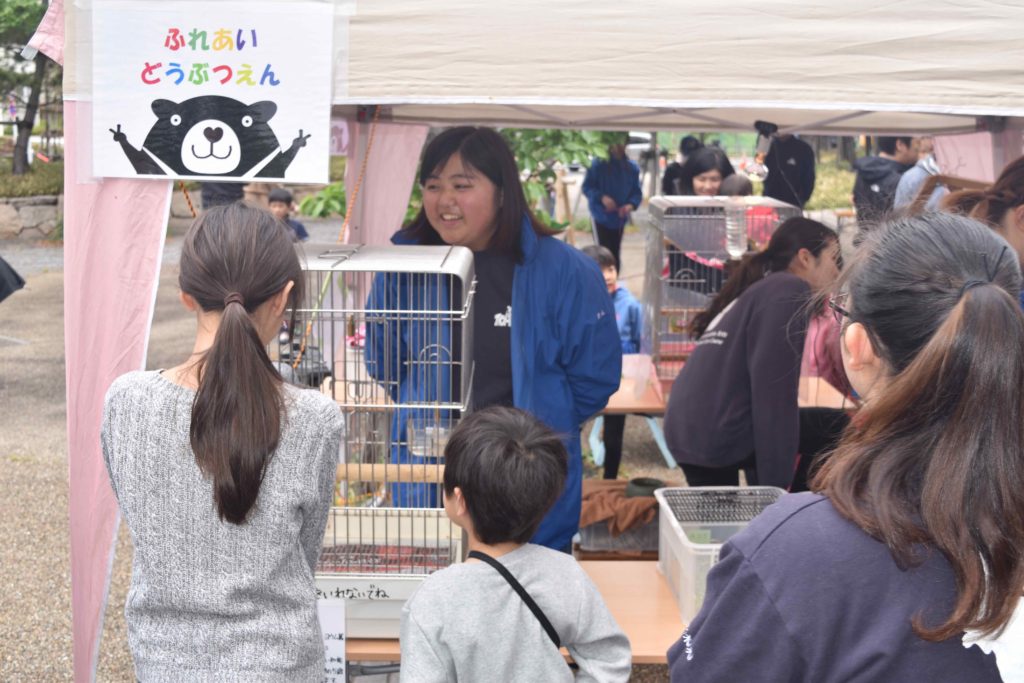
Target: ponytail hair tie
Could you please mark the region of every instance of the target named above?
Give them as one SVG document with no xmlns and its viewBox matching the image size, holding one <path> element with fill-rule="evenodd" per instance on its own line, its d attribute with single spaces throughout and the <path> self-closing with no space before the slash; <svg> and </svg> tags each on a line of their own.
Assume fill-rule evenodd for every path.
<svg viewBox="0 0 1024 683">
<path fill-rule="evenodd" d="M 1008 251 L 1008 246 L 1004 245 L 1001 250 L 998 257 L 995 261 L 994 266 L 990 267 L 987 252 L 982 254 L 988 280 L 972 279 L 966 280 L 960 289 L 958 299 L 962 297 L 966 291 L 975 287 L 993 283 L 1003 260 Z"/>
<path fill-rule="evenodd" d="M 975 279 L 971 279 L 964 282 L 963 286 L 961 287 L 958 295 L 958 299 L 963 297 L 964 294 L 969 290 L 975 287 L 990 284 L 990 282 L 982 280 Z"/>
<path fill-rule="evenodd" d="M 226 308 L 229 304 L 236 303 L 242 305 L 244 308 L 244 299 L 241 293 L 235 292 L 230 292 L 224 299 L 224 307 Z"/>
</svg>

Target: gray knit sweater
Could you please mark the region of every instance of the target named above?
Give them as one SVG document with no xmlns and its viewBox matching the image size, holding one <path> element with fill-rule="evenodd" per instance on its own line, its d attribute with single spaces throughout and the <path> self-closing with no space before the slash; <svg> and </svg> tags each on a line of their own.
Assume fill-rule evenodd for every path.
<svg viewBox="0 0 1024 683">
<path fill-rule="evenodd" d="M 575 677 L 537 618 L 496 569 L 485 563 L 472 561 L 454 565 L 430 575 L 403 608 L 401 631 L 401 681 L 411 683 L 440 683 L 501 681 L 618 683 L 628 681 L 631 670 L 631 644 L 611 615 L 598 591 L 575 559 L 564 553 L 528 543 L 498 558 L 541 608 L 579 667 Z"/>
<path fill-rule="evenodd" d="M 325 662 L 317 615 L 313 574 L 329 510 L 343 423 L 337 404 L 319 393 L 285 385 L 286 412 L 278 447 L 269 462 L 257 501 L 246 523 L 239 526 L 219 520 L 213 500 L 212 483 L 201 474 L 189 445 L 189 423 L 194 393 L 154 372 L 132 372 L 117 379 L 107 392 L 101 434 L 103 453 L 114 492 L 131 534 L 135 553 L 130 587 L 125 608 L 129 644 L 140 681 L 156 681 L 321 681 Z"/>
</svg>

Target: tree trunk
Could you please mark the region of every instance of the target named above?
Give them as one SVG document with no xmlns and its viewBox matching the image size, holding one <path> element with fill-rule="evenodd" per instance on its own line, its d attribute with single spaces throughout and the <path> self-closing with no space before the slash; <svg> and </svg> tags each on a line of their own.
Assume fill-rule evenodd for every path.
<svg viewBox="0 0 1024 683">
<path fill-rule="evenodd" d="M 42 52 L 38 52 L 35 57 L 35 71 L 28 100 L 23 118 L 17 122 L 17 137 L 14 149 L 13 168 L 13 175 L 21 175 L 27 173 L 29 169 L 27 158 L 30 148 L 30 139 L 32 130 L 34 126 L 47 65 L 47 58 Z"/>
<path fill-rule="evenodd" d="M 836 166 L 841 168 L 843 161 L 851 167 L 856 158 L 856 138 L 848 136 L 844 136 L 840 138 L 839 153 L 836 158 Z"/>
</svg>

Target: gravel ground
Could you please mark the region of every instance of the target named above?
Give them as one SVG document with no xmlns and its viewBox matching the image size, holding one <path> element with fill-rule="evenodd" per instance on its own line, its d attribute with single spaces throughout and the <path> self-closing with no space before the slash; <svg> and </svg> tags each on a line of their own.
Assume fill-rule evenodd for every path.
<svg viewBox="0 0 1024 683">
<path fill-rule="evenodd" d="M 63 335 L 63 249 L 53 246 L 0 241 L 0 254 L 26 278 L 27 286 L 0 305 L 0 421 L 0 512 L 0 536 L 5 542 L 0 561 L 0 679 L 6 683 L 71 681 L 71 634 L 67 510 L 66 420 Z M 181 237 L 168 237 L 146 367 L 165 367 L 177 363 L 190 346 L 195 324 L 177 302 L 177 267 Z M 123 525 L 118 538 L 108 605 L 105 615 L 97 681 L 134 681 L 134 671 L 127 647 L 123 610 L 131 568 L 131 542 Z M 626 452 L 620 476 L 653 476 L 666 480 L 679 480 L 678 469 L 668 471 L 643 421 L 631 418 L 626 424 Z M 637 295 L 642 291 L 643 245 L 641 234 L 628 235 L 622 248 L 628 287 Z M 306 221 L 314 241 L 334 241 L 337 233 L 336 221 Z M 665 666 L 635 666 L 632 680 L 644 682 L 668 680 Z M 579 236 L 579 243 L 590 242 L 589 236 Z"/>
</svg>

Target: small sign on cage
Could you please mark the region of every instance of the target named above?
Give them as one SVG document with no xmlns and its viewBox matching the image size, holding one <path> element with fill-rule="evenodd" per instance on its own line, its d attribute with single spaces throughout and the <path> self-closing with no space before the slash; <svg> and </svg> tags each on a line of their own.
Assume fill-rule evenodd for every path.
<svg viewBox="0 0 1024 683">
<path fill-rule="evenodd" d="M 338 599 L 318 599 L 317 604 L 318 615 L 324 644 L 325 660 L 324 683 L 343 683 L 347 682 L 346 671 L 346 655 L 345 651 L 346 637 L 345 601 Z"/>
</svg>

